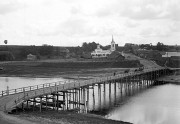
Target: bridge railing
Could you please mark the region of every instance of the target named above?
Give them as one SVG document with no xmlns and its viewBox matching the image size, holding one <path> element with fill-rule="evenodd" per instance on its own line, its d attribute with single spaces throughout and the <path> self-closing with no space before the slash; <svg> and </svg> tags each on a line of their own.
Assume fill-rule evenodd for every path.
<svg viewBox="0 0 180 124">
<path fill-rule="evenodd" d="M 0 91 L 0 96 L 2 96 L 14 94 L 20 93 L 28 91 L 37 90 L 38 89 L 50 87 L 55 86 L 57 86 L 64 83 L 63 81 L 57 81 L 59 82 L 55 82 L 42 84 L 31 86 L 24 87 L 15 89 L 8 90 L 2 91 Z"/>
<path fill-rule="evenodd" d="M 104 81 L 109 80 L 120 78 L 121 78 L 125 77 L 139 74 L 152 71 L 158 70 L 158 68 L 144 68 L 144 70 L 142 71 L 131 71 L 128 73 L 116 72 L 116 74 L 112 73 L 114 74 L 109 74 L 102 77 L 97 78 L 84 81 L 80 81 L 78 85 L 81 86 L 80 83 L 83 84 L 91 84 L 100 82 Z M 30 86 L 14 89 L 2 91 L 0 91 L 0 96 L 2 96 L 14 94 L 20 93 L 28 91 L 37 90 L 43 88 L 51 87 L 55 86 L 59 86 L 61 84 L 62 86 L 62 84 L 64 85 L 68 82 L 66 81 L 57 81 L 59 82 L 48 83 L 42 84 L 31 86 Z M 76 85 L 75 82 L 77 83 L 78 82 L 74 81 L 74 86 Z M 72 83 L 71 81 L 70 83 Z"/>
</svg>

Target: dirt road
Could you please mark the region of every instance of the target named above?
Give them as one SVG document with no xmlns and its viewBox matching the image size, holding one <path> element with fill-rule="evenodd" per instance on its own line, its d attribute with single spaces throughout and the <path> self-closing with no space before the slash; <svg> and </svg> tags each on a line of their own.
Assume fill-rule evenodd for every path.
<svg viewBox="0 0 180 124">
<path fill-rule="evenodd" d="M 147 68 L 156 67 L 158 68 L 159 67 L 162 67 L 158 65 L 153 61 L 141 58 L 132 54 L 126 54 L 128 53 L 124 54 L 126 59 L 131 60 L 139 60 L 142 65 L 144 65 L 144 67 L 149 67 Z"/>
</svg>

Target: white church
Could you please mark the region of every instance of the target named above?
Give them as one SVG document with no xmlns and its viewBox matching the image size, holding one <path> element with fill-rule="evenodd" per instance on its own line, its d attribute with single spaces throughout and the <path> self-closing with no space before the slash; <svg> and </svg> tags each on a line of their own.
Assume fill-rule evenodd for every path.
<svg viewBox="0 0 180 124">
<path fill-rule="evenodd" d="M 108 50 L 102 50 L 100 47 L 100 45 L 97 45 L 97 49 L 96 49 L 92 52 L 91 53 L 92 58 L 104 58 L 109 56 L 112 52 L 116 50 L 115 45 L 115 43 L 112 35 L 111 48 Z"/>
</svg>

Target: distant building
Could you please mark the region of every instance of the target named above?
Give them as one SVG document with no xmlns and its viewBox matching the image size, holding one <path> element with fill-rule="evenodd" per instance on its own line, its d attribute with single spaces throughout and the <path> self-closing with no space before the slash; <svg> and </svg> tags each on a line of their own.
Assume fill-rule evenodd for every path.
<svg viewBox="0 0 180 124">
<path fill-rule="evenodd" d="M 96 49 L 92 52 L 91 53 L 92 58 L 105 58 L 109 56 L 112 52 L 116 50 L 116 46 L 115 48 L 116 45 L 114 41 L 113 37 L 112 35 L 111 48 L 108 50 L 102 50 L 100 47 L 100 45 L 97 45 L 97 49 Z"/>
<path fill-rule="evenodd" d="M 161 56 L 164 57 L 169 57 L 176 56 L 180 56 L 180 52 L 167 52 L 163 55 Z"/>
<path fill-rule="evenodd" d="M 37 59 L 36 55 L 28 54 L 27 56 L 27 60 L 33 61 Z"/>
</svg>

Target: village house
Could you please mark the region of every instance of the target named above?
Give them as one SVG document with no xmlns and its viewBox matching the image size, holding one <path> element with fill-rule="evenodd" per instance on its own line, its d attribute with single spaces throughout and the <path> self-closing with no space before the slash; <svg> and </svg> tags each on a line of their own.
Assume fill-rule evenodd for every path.
<svg viewBox="0 0 180 124">
<path fill-rule="evenodd" d="M 33 61 L 37 59 L 36 55 L 28 54 L 27 56 L 27 60 Z"/>
</svg>

